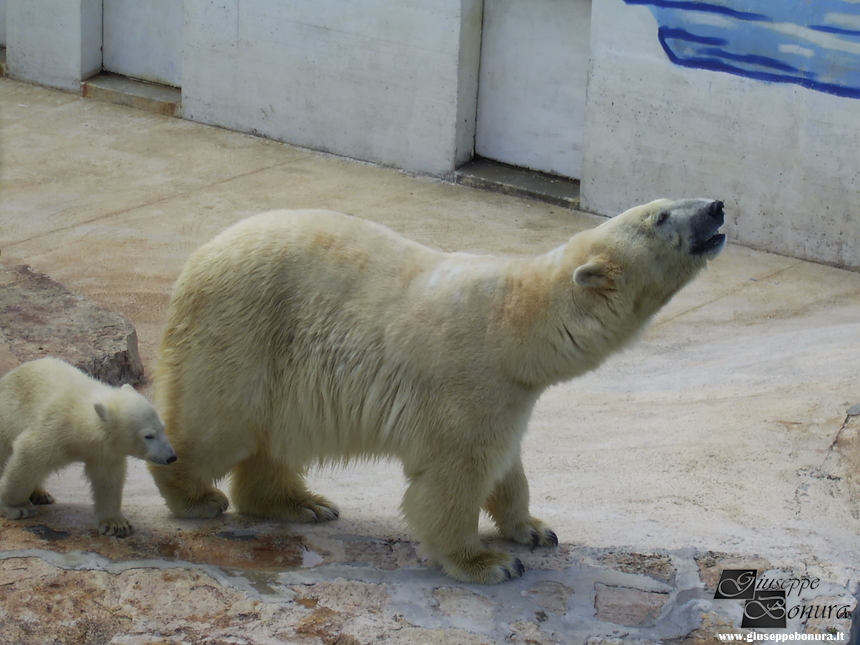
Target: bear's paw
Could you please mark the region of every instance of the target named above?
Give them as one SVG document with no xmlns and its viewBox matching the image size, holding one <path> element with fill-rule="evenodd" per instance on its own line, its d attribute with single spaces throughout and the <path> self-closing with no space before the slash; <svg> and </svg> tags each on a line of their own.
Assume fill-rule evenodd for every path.
<svg viewBox="0 0 860 645">
<path fill-rule="evenodd" d="M 506 581 L 523 575 L 525 568 L 520 559 L 502 551 L 486 549 L 471 555 L 462 557 L 448 556 L 441 559 L 442 570 L 449 576 L 464 583 L 493 584 Z"/>
<path fill-rule="evenodd" d="M 131 534 L 133 531 L 132 527 L 128 521 L 123 517 L 117 518 L 107 518 L 100 521 L 98 526 L 100 535 L 119 537 L 125 537 Z"/>
<path fill-rule="evenodd" d="M 286 498 L 280 497 L 271 500 L 259 499 L 253 500 L 241 498 L 237 500 L 237 508 L 242 514 L 284 521 L 311 524 L 332 521 L 338 518 L 340 513 L 337 506 L 325 497 L 311 493 L 308 493 Z"/>
<path fill-rule="evenodd" d="M 307 523 L 318 523 L 332 521 L 339 517 L 339 509 L 333 502 L 319 495 L 315 495 L 310 499 L 305 501 L 297 506 L 297 511 L 300 515 L 299 521 Z"/>
<path fill-rule="evenodd" d="M 548 547 L 557 546 L 559 543 L 556 533 L 543 522 L 535 518 L 531 518 L 529 521 L 520 523 L 510 530 L 503 532 L 503 537 L 510 540 L 533 547 Z"/>
<path fill-rule="evenodd" d="M 219 490 L 214 488 L 194 500 L 183 499 L 176 501 L 171 498 L 166 496 L 170 508 L 177 517 L 185 519 L 214 519 L 221 516 L 229 507 L 229 502 L 227 496 Z"/>
<path fill-rule="evenodd" d="M 2 510 L 6 517 L 11 520 L 16 520 L 28 518 L 36 514 L 37 511 L 34 505 L 28 501 L 27 503 L 18 505 L 3 505 Z"/>
<path fill-rule="evenodd" d="M 55 498 L 51 494 L 46 491 L 40 490 L 35 490 L 30 496 L 29 500 L 32 504 L 37 505 L 49 505 L 55 503 Z"/>
</svg>

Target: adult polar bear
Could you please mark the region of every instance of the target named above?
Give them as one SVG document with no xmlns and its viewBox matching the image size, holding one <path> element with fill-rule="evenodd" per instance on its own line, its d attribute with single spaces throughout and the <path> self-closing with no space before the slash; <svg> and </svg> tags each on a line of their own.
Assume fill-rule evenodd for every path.
<svg viewBox="0 0 860 645">
<path fill-rule="evenodd" d="M 520 455 L 520 444 L 535 402 L 547 386 L 585 373 L 636 336 L 652 316 L 724 247 L 722 202 L 696 199 L 675 201 L 659 200 L 630 210 L 572 238 L 566 245 L 532 259 L 511 259 L 434 251 L 368 221 L 328 211 L 276 211 L 254 216 L 229 228 L 192 255 L 174 287 L 156 373 L 156 397 L 179 460 L 168 468 L 149 466 L 170 510 L 180 517 L 212 518 L 226 510 L 229 501 L 213 482 L 232 472 L 232 500 L 241 513 L 300 522 L 326 521 L 338 517 L 336 505 L 305 487 L 306 466 L 315 462 L 370 456 L 396 456 L 402 461 L 408 483 L 401 509 L 427 555 L 455 579 L 489 584 L 523 574 L 521 561 L 507 553 L 482 547 L 477 531 L 480 509 L 488 511 L 505 538 L 538 546 L 557 545 L 556 534 L 528 513 L 528 486 Z"/>
</svg>

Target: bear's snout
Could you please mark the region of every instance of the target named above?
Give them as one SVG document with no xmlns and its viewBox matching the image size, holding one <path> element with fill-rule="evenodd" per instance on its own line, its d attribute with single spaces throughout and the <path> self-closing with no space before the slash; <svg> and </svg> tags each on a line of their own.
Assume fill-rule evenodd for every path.
<svg viewBox="0 0 860 645">
<path fill-rule="evenodd" d="M 690 253 L 695 256 L 699 256 L 708 259 L 715 257 L 724 247 L 726 240 L 725 234 L 720 233 L 720 229 L 723 225 L 725 220 L 724 203 L 719 200 L 691 200 L 691 205 L 695 204 L 693 211 L 687 211 L 691 216 L 689 222 L 692 227 Z"/>
<path fill-rule="evenodd" d="M 175 453 L 171 455 L 165 460 L 168 465 L 173 463 L 177 460 L 177 456 Z"/>
<path fill-rule="evenodd" d="M 708 209 L 708 213 L 710 217 L 719 222 L 720 227 L 724 222 L 724 203 L 719 200 L 714 200 L 710 205 Z"/>
</svg>

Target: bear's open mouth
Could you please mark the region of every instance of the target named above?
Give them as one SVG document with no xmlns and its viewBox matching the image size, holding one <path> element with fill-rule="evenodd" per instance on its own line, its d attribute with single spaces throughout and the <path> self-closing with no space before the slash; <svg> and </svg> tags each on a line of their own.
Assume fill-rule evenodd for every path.
<svg viewBox="0 0 860 645">
<path fill-rule="evenodd" d="M 726 235 L 721 233 L 717 233 L 705 241 L 694 246 L 692 250 L 692 255 L 700 255 L 716 249 L 722 246 L 726 240 Z"/>
</svg>

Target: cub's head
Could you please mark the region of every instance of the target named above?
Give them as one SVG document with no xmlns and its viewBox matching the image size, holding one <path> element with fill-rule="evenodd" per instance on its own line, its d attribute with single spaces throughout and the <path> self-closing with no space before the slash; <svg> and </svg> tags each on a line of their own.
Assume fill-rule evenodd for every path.
<svg viewBox="0 0 860 645">
<path fill-rule="evenodd" d="M 724 223 L 724 210 L 722 201 L 707 199 L 684 199 L 676 201 L 661 199 L 631 209 L 574 238 L 579 264 L 574 273 L 574 280 L 581 288 L 623 292 L 634 298 L 644 291 L 662 300 L 657 308 L 694 277 L 709 261 L 717 256 L 725 246 L 726 236 L 718 231 Z"/>
<path fill-rule="evenodd" d="M 113 439 L 125 454 L 160 465 L 166 465 L 175 462 L 177 457 L 165 434 L 165 426 L 157 411 L 151 403 L 129 385 L 124 385 L 105 399 L 94 404 L 95 412 L 99 419 L 108 429 Z"/>
</svg>

